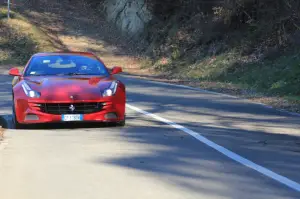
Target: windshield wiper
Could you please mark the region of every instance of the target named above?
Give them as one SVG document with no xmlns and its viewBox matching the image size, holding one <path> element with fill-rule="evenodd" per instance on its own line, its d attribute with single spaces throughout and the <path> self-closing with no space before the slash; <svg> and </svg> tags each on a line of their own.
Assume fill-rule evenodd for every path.
<svg viewBox="0 0 300 199">
<path fill-rule="evenodd" d="M 31 74 L 28 76 L 46 76 L 46 74 Z"/>
<path fill-rule="evenodd" d="M 65 73 L 55 74 L 58 75 L 72 75 L 70 76 L 75 75 L 88 75 L 86 74 L 73 72 L 71 73 Z"/>
</svg>

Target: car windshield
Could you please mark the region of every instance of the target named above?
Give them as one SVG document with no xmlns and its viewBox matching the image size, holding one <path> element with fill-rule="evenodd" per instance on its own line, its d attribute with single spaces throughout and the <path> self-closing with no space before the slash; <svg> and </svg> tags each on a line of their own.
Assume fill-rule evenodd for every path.
<svg viewBox="0 0 300 199">
<path fill-rule="evenodd" d="M 69 75 L 88 75 L 107 76 L 109 73 L 105 66 L 98 60 L 94 57 L 85 56 L 83 55 L 49 55 L 47 56 L 39 56 L 33 57 L 25 71 L 23 76 L 36 76 Z"/>
</svg>

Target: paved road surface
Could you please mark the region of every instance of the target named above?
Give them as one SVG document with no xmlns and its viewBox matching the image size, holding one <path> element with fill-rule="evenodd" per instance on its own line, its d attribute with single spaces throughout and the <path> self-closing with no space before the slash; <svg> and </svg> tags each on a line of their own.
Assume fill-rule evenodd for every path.
<svg viewBox="0 0 300 199">
<path fill-rule="evenodd" d="M 47 129 L 19 130 L 10 129 L 6 131 L 5 139 L 0 145 L 0 196 L 4 199 L 70 199 L 100 199 L 132 199 L 139 198 L 164 199 L 168 198 L 177 199 L 217 199 L 222 198 L 229 199 L 265 199 L 270 198 L 275 199 L 300 198 L 300 192 L 266 176 L 231 159 L 184 132 L 180 125 L 177 129 L 170 125 L 131 109 L 127 108 L 128 121 L 127 126 L 123 128 L 94 126 L 88 129 L 83 126 L 55 126 Z M 278 174 L 296 182 L 294 188 L 299 186 L 300 178 L 300 153 L 299 136 L 300 118 L 250 103 L 244 100 L 157 83 L 144 81 L 122 76 L 121 79 L 127 84 L 128 98 L 128 104 L 174 122 L 202 135 L 214 142 L 265 168 L 270 169 Z M 11 110 L 10 85 L 11 78 L 5 75 L 0 76 L 0 112 L 3 118 L 9 118 Z"/>
</svg>

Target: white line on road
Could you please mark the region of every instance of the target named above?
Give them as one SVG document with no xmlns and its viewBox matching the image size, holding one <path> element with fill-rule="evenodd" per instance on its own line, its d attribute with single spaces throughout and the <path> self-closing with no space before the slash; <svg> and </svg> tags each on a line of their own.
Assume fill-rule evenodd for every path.
<svg viewBox="0 0 300 199">
<path fill-rule="evenodd" d="M 140 109 L 134 106 L 127 104 L 126 103 L 126 107 L 143 114 L 165 123 L 188 134 L 192 136 L 201 142 L 210 147 L 221 153 L 231 159 L 262 174 L 271 178 L 276 181 L 281 183 L 291 188 L 296 191 L 300 192 L 300 184 L 287 178 L 276 173 L 253 162 L 227 149 L 211 141 L 198 133 L 187 128 L 183 126 L 171 121 L 156 115 Z"/>
</svg>

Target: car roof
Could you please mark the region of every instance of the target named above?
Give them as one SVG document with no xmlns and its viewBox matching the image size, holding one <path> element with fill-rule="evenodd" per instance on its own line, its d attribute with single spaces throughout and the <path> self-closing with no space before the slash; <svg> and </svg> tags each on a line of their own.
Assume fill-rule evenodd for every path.
<svg viewBox="0 0 300 199">
<path fill-rule="evenodd" d="M 94 53 L 90 52 L 80 51 L 58 51 L 56 52 L 42 52 L 34 54 L 33 57 L 42 56 L 57 55 L 61 55 L 65 54 L 72 55 L 80 55 L 92 57 L 97 57 Z"/>
</svg>

